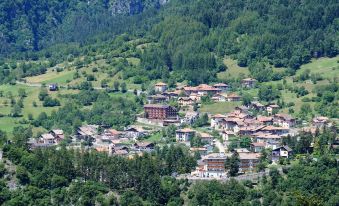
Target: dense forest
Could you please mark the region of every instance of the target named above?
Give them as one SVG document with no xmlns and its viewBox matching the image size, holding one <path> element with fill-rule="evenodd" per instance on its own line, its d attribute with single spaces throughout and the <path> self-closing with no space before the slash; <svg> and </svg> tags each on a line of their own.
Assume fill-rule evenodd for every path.
<svg viewBox="0 0 339 206">
<path fill-rule="evenodd" d="M 12 144 L 3 145 L 4 158 L 7 158 L 6 162 L 0 164 L 0 204 L 5 205 L 136 205 L 184 205 L 184 200 L 187 205 L 297 205 L 324 205 L 333 206 L 338 204 L 338 163 L 334 156 L 333 150 L 327 147 L 327 143 L 336 135 L 330 131 L 325 131 L 314 136 L 308 133 L 302 135 L 294 148 L 299 149 L 301 156 L 297 157 L 293 163 L 287 161 L 281 171 L 271 168 L 269 175 L 263 177 L 259 184 L 254 185 L 251 181 L 239 182 L 233 179 L 223 183 L 215 181 L 203 181 L 192 184 L 187 181 L 173 178 L 173 174 L 180 174 L 190 172 L 196 165 L 196 158 L 191 155 L 186 147 L 176 146 L 165 146 L 161 149 L 157 148 L 154 152 L 130 159 L 116 156 L 110 157 L 103 153 L 99 153 L 94 150 L 78 149 L 67 149 L 63 146 L 58 149 L 52 148 L 29 151 L 25 142 L 32 132 L 29 128 L 17 128 L 13 134 L 14 135 Z M 14 191 L 5 186 L 9 179 L 13 179 L 13 168 L 20 186 Z M 313 158 L 303 150 L 308 147 L 313 138 L 317 141 Z M 2 145 L 7 137 L 1 133 Z M 8 171 L 11 167 L 12 171 Z"/>
<path fill-rule="evenodd" d="M 221 60 L 226 55 L 238 60 L 239 66 L 249 66 L 252 76 L 260 81 L 267 81 L 280 79 L 285 75 L 293 74 L 302 65 L 314 58 L 325 56 L 332 57 L 338 55 L 338 29 L 339 5 L 337 1 L 297 1 L 281 0 L 269 1 L 265 0 L 253 1 L 219 0 L 213 1 L 173 0 L 163 6 L 166 1 L 130 1 L 128 9 L 124 12 L 117 14 L 111 11 L 124 5 L 122 0 L 117 2 L 107 1 L 5 1 L 0 4 L 1 30 L 0 40 L 2 45 L 0 54 L 4 56 L 9 55 L 13 52 L 21 52 L 21 58 L 28 59 L 37 58 L 35 53 L 31 52 L 68 42 L 77 43 L 54 48 L 54 51 L 62 49 L 65 56 L 74 53 L 81 54 L 84 50 L 84 46 L 95 43 L 106 42 L 114 36 L 125 32 L 134 37 L 147 37 L 155 43 L 146 48 L 142 55 L 140 68 L 153 74 L 151 78 L 159 78 L 159 74 L 169 72 L 177 81 L 184 80 L 189 80 L 191 84 L 195 84 L 213 81 L 216 77 L 217 72 L 225 70 Z M 272 66 L 289 68 L 284 72 L 273 72 Z M 47 51 L 39 53 L 41 57 L 50 57 L 52 53 Z M 2 66 L 2 71 L 7 72 L 8 67 Z"/>
</svg>

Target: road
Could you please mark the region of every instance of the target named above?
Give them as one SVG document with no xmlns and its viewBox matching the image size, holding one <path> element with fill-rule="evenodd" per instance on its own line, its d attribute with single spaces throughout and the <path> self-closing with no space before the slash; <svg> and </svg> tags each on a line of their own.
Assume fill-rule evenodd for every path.
<svg viewBox="0 0 339 206">
<path fill-rule="evenodd" d="M 223 144 L 224 143 L 219 142 L 221 141 L 217 139 L 215 141 L 215 145 L 219 150 L 219 152 L 223 152 L 224 153 L 225 152 L 225 148 Z"/>
</svg>

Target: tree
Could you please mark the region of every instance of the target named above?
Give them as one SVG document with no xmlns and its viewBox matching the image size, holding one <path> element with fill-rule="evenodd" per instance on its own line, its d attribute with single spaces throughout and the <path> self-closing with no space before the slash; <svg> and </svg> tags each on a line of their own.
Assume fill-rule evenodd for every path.
<svg viewBox="0 0 339 206">
<path fill-rule="evenodd" d="M 120 83 L 118 81 L 114 81 L 113 85 L 114 89 L 114 91 L 119 91 L 119 89 Z"/>
<path fill-rule="evenodd" d="M 19 98 L 23 98 L 27 96 L 26 91 L 25 89 L 21 88 L 19 88 L 18 93 Z"/>
<path fill-rule="evenodd" d="M 121 91 L 122 93 L 126 93 L 127 91 L 127 86 L 125 82 L 124 82 L 119 86 L 121 87 Z"/>
<path fill-rule="evenodd" d="M 39 93 L 39 97 L 38 95 L 40 101 L 42 101 L 48 96 L 48 92 L 46 88 L 44 87 L 42 87 Z"/>
<path fill-rule="evenodd" d="M 24 185 L 28 184 L 30 180 L 28 174 L 27 170 L 26 168 L 21 166 L 17 166 L 16 171 L 16 176 L 18 179 L 20 184 Z"/>
<path fill-rule="evenodd" d="M 253 100 L 253 98 L 250 94 L 246 93 L 244 95 L 243 93 L 242 100 L 243 105 L 248 106 L 250 105 Z"/>
<path fill-rule="evenodd" d="M 21 115 L 22 110 L 20 106 L 17 104 L 15 104 L 11 110 L 11 116 L 14 117 L 20 117 Z"/>
<path fill-rule="evenodd" d="M 231 157 L 227 157 L 226 161 L 225 162 L 225 168 L 230 171 L 228 171 L 229 176 L 233 176 L 232 177 L 237 175 L 238 174 L 240 161 L 239 154 L 236 152 L 234 152 Z"/>
</svg>

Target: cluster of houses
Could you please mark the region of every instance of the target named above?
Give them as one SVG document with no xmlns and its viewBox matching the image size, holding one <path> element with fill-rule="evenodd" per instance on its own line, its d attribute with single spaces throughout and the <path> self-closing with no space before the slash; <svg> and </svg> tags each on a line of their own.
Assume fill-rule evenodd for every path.
<svg viewBox="0 0 339 206">
<path fill-rule="evenodd" d="M 193 107 L 201 102 L 202 97 L 209 95 L 214 102 L 225 102 L 240 101 L 241 97 L 235 93 L 231 93 L 229 85 L 222 83 L 212 85 L 202 84 L 195 87 L 186 86 L 178 87 L 173 91 L 168 91 L 167 84 L 160 82 L 154 85 L 155 94 L 147 97 L 147 103 L 144 107 L 144 112 L 137 120 L 143 123 L 150 123 L 154 125 L 167 126 L 173 124 L 179 127 L 175 132 L 175 139 L 178 144 L 184 144 L 189 147 L 192 155 L 198 152 L 201 158 L 196 169 L 191 175 L 203 178 L 218 178 L 226 176 L 225 161 L 236 152 L 240 156 L 239 173 L 253 172 L 260 162 L 261 152 L 265 149 L 270 149 L 272 152 L 270 156 L 272 162 L 277 162 L 283 158 L 289 158 L 293 153 L 292 149 L 282 143 L 285 136 L 296 136 L 300 130 L 296 125 L 296 119 L 287 114 L 279 113 L 279 106 L 275 104 L 264 105 L 257 101 L 253 101 L 249 106 L 238 106 L 231 112 L 224 114 L 209 115 L 210 121 L 209 128 L 196 130 L 189 128 L 200 116 L 199 112 L 193 111 Z M 130 126 L 121 131 L 108 128 L 102 128 L 97 125 L 85 125 L 79 127 L 75 135 L 70 137 L 73 141 L 86 143 L 89 147 L 101 152 L 105 152 L 109 154 L 129 157 L 133 155 L 154 150 L 155 143 L 141 140 L 158 130 L 137 126 Z M 57 129 L 41 135 L 38 139 L 32 139 L 29 143 L 31 148 L 55 146 L 65 139 L 63 130 Z M 231 141 L 238 140 L 245 137 L 251 140 L 250 148 L 236 148 L 233 152 L 227 149 Z M 315 117 L 312 121 L 312 126 L 303 130 L 313 131 L 317 128 L 332 125 L 327 117 Z M 256 86 L 256 79 L 247 78 L 242 80 L 242 87 L 251 88 Z M 180 116 L 176 107 L 170 106 L 169 102 L 174 99 L 179 106 L 189 108 Z M 190 144 L 193 137 L 200 137 L 203 146 L 196 147 Z M 213 130 L 218 133 L 221 139 L 217 140 L 208 132 L 200 132 Z M 215 152 L 214 147 L 218 147 L 219 151 Z M 222 143 L 222 147 L 215 146 Z"/>
</svg>

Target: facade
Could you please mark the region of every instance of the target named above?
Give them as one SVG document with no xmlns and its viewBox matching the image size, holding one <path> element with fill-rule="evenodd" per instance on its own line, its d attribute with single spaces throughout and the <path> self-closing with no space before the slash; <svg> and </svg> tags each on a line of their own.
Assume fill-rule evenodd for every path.
<svg viewBox="0 0 339 206">
<path fill-rule="evenodd" d="M 273 124 L 279 125 L 281 127 L 288 128 L 292 127 L 296 124 L 296 120 L 294 118 L 287 114 L 275 114 L 273 120 Z"/>
<path fill-rule="evenodd" d="M 241 97 L 238 95 L 234 93 L 229 94 L 227 96 L 227 100 L 228 102 L 241 101 Z"/>
<path fill-rule="evenodd" d="M 215 94 L 221 92 L 221 89 L 216 88 L 208 85 L 206 84 L 200 84 L 199 86 L 195 87 L 184 87 L 184 90 L 187 95 L 191 95 L 192 93 L 201 94 L 199 95 Z"/>
<path fill-rule="evenodd" d="M 182 129 L 176 130 L 176 141 L 179 142 L 188 142 L 194 137 L 196 132 L 194 130 L 187 128 Z"/>
<path fill-rule="evenodd" d="M 328 126 L 329 124 L 329 118 L 320 116 L 318 117 L 313 118 L 312 123 L 312 125 L 316 127 L 321 128 L 325 126 Z"/>
<path fill-rule="evenodd" d="M 154 150 L 155 144 L 150 142 L 138 142 L 134 144 L 134 146 L 137 151 L 150 152 Z"/>
<path fill-rule="evenodd" d="M 148 104 L 154 104 L 163 103 L 167 101 L 168 101 L 168 97 L 167 97 L 163 95 L 158 94 L 156 95 L 152 95 L 147 97 Z"/>
<path fill-rule="evenodd" d="M 273 115 L 272 114 L 277 112 L 278 111 L 280 107 L 279 106 L 275 104 L 271 104 L 271 105 L 266 106 L 266 110 L 269 115 Z"/>
<path fill-rule="evenodd" d="M 149 104 L 144 106 L 145 117 L 148 119 L 158 119 L 162 120 L 169 119 L 176 119 L 177 117 L 177 112 L 176 108 L 172 107 L 168 105 L 163 105 Z"/>
<path fill-rule="evenodd" d="M 155 92 L 157 92 L 161 93 L 166 91 L 167 89 L 167 84 L 162 82 L 159 82 L 155 84 L 154 88 Z"/>
<path fill-rule="evenodd" d="M 256 167 L 259 162 L 260 154 L 256 153 L 247 152 L 245 153 L 239 153 L 240 164 L 239 165 L 239 173 L 245 173 L 254 172 Z"/>
<path fill-rule="evenodd" d="M 229 85 L 222 83 L 217 83 L 219 84 L 214 84 L 213 87 L 219 89 L 223 92 L 225 92 L 229 90 Z"/>
<path fill-rule="evenodd" d="M 279 161 L 280 158 L 289 158 L 292 154 L 292 149 L 287 146 L 282 146 L 277 148 L 273 150 L 272 151 L 272 161 L 275 162 Z"/>
<path fill-rule="evenodd" d="M 188 97 L 179 97 L 177 102 L 179 102 L 177 103 L 181 106 L 190 106 L 194 105 L 195 101 L 196 102 L 194 98 Z"/>
<path fill-rule="evenodd" d="M 149 134 L 148 132 L 143 129 L 139 127 L 130 127 L 123 132 L 125 133 L 124 136 L 131 139 L 132 139 L 136 141 L 136 140 Z"/>
<path fill-rule="evenodd" d="M 257 80 L 250 78 L 246 78 L 242 80 L 242 86 L 248 88 L 254 88 L 256 84 Z"/>
<path fill-rule="evenodd" d="M 185 117 L 181 119 L 181 123 L 184 123 L 190 125 L 194 123 L 199 117 L 199 113 L 197 112 L 186 112 Z"/>
<path fill-rule="evenodd" d="M 211 128 L 213 128 L 217 130 L 221 128 L 222 122 L 225 117 L 226 119 L 226 116 L 221 114 L 215 114 L 217 115 L 213 115 L 211 118 Z"/>
<path fill-rule="evenodd" d="M 266 143 L 262 142 L 255 142 L 251 143 L 251 147 L 250 145 L 252 151 L 256 153 L 260 153 L 262 150 L 266 148 Z"/>
<path fill-rule="evenodd" d="M 225 162 L 228 156 L 229 157 L 233 154 L 217 153 L 212 153 L 203 157 L 202 158 L 202 167 L 200 171 L 200 176 L 203 177 L 218 178 L 225 177 L 226 175 L 225 166 Z"/>
</svg>

